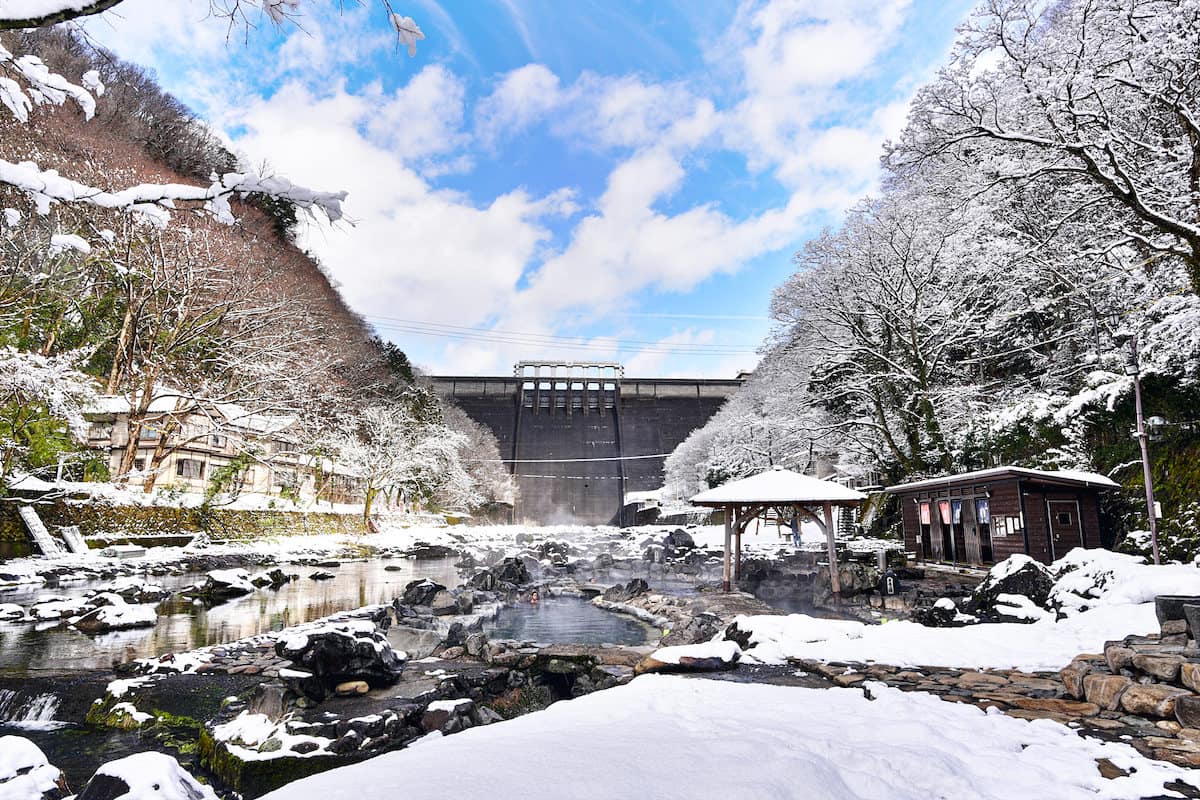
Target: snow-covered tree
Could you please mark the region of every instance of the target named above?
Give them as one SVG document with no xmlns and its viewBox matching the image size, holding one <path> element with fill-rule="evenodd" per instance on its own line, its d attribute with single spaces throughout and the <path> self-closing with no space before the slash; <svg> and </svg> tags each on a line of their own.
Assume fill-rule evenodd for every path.
<svg viewBox="0 0 1200 800">
<path fill-rule="evenodd" d="M 64 449 L 72 442 L 86 443 L 87 424 L 82 413 L 94 395 L 90 379 L 77 370 L 78 353 L 49 357 L 5 347 L 0 350 L 0 487 L 15 469 L 26 469 Z"/>
</svg>

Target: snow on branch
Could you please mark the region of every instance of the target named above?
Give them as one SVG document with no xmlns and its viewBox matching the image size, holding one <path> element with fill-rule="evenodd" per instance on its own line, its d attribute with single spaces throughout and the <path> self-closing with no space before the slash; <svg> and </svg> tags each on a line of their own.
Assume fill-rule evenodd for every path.
<svg viewBox="0 0 1200 800">
<path fill-rule="evenodd" d="M 320 192 L 300 187 L 281 177 L 260 175 L 253 173 L 228 173 L 219 177 L 214 175 L 210 186 L 204 187 L 181 184 L 141 184 L 116 192 L 111 192 L 60 176 L 56 170 L 41 170 L 35 162 L 13 163 L 0 158 L 0 181 L 22 190 L 32 198 L 39 214 L 48 214 L 53 202 L 80 202 L 108 209 L 131 209 L 148 215 L 163 225 L 170 218 L 166 210 L 174 208 L 174 201 L 204 202 L 206 208 L 221 222 L 231 224 L 235 221 L 229 204 L 230 196 L 260 193 L 286 200 L 306 209 L 320 209 L 333 222 L 343 217 L 342 204 L 347 192 Z"/>
<path fill-rule="evenodd" d="M 93 95 L 86 89 L 70 82 L 60 75 L 52 72 L 37 56 L 27 55 L 16 58 L 0 44 L 0 66 L 10 65 L 29 85 L 26 91 L 18 82 L 6 76 L 0 76 L 0 101 L 23 123 L 28 122 L 29 113 L 34 105 L 63 105 L 68 98 L 74 100 L 89 121 L 94 116 L 96 105 Z M 104 88 L 97 71 L 91 70 L 82 77 L 83 82 L 98 95 L 103 95 Z"/>
<path fill-rule="evenodd" d="M 100 13 L 118 4 L 121 0 L 5 0 L 0 6 L 0 30 L 7 30 L 40 27 Z"/>
</svg>

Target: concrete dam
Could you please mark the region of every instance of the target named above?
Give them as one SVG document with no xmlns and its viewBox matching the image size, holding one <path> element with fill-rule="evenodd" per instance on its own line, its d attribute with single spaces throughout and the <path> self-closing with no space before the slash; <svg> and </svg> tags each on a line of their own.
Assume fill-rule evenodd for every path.
<svg viewBox="0 0 1200 800">
<path fill-rule="evenodd" d="M 744 380 L 625 378 L 621 365 L 612 363 L 550 362 L 520 362 L 511 377 L 432 376 L 430 380 L 439 393 L 453 400 L 467 415 L 492 431 L 498 440 L 502 458 L 515 478 L 519 492 L 513 513 L 514 522 L 534 524 L 630 524 L 623 516 L 626 493 L 653 490 L 662 486 L 665 457 L 694 430 L 704 425 Z"/>
</svg>

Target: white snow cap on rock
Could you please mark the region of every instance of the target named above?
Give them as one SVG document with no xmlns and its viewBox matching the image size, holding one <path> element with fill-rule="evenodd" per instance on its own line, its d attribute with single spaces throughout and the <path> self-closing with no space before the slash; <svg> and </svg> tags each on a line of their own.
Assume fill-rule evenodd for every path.
<svg viewBox="0 0 1200 800">
<path fill-rule="evenodd" d="M 132 755 L 103 765 L 97 769 L 95 775 L 103 775 L 119 779 L 129 786 L 129 790 L 113 800 L 216 800 L 217 796 L 209 786 L 200 783 L 181 767 L 175 759 L 163 753 L 149 751 Z"/>
<path fill-rule="evenodd" d="M 55 788 L 62 775 L 61 771 L 52 765 L 37 745 L 21 736 L 0 736 L 0 800 L 36 800 Z"/>
</svg>

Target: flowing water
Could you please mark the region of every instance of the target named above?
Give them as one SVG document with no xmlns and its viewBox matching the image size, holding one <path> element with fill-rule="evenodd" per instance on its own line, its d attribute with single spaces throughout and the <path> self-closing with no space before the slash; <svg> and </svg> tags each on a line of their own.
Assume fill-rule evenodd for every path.
<svg viewBox="0 0 1200 800">
<path fill-rule="evenodd" d="M 48 726 L 55 721 L 54 716 L 61 702 L 58 696 L 52 693 L 43 693 L 30 696 L 11 689 L 0 689 L 0 725 L 35 728 Z"/>
</svg>

